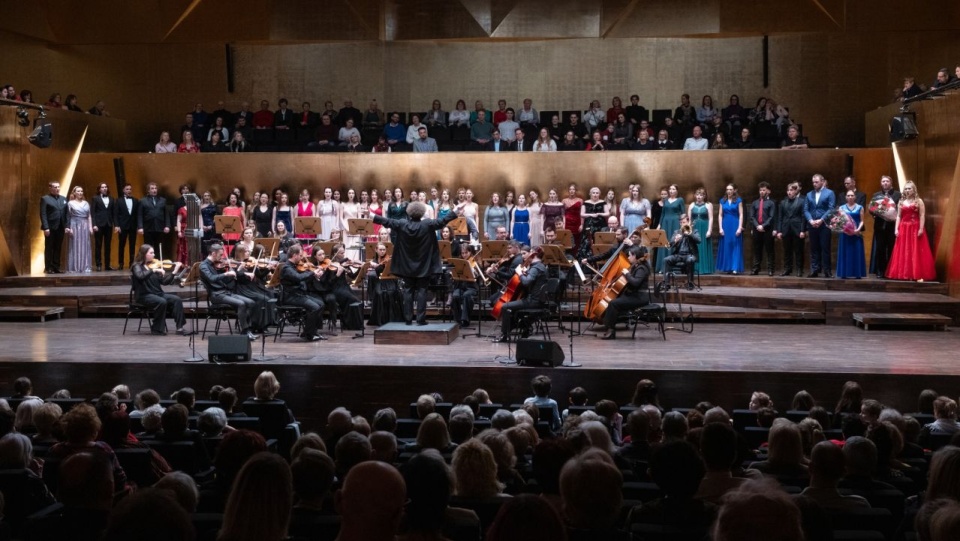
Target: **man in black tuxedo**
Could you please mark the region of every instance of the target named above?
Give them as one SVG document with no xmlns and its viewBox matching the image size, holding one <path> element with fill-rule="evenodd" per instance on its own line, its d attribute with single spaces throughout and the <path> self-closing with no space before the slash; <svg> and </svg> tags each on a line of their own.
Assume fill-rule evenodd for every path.
<svg viewBox="0 0 960 541">
<path fill-rule="evenodd" d="M 773 276 L 775 262 L 774 239 L 776 235 L 776 204 L 770 197 L 770 188 L 768 182 L 759 182 L 759 198 L 752 203 L 751 208 L 750 221 L 752 228 L 753 252 L 753 258 L 752 275 L 759 274 L 764 254 L 766 252 L 768 275 Z"/>
<path fill-rule="evenodd" d="M 138 233 L 143 235 L 144 243 L 155 247 L 159 250 L 163 240 L 163 236 L 170 232 L 170 219 L 167 211 L 165 198 L 157 196 L 158 188 L 156 183 L 149 183 L 148 188 L 148 195 L 140 200 L 139 212 L 137 221 Z"/>
<path fill-rule="evenodd" d="M 847 176 L 844 180 L 844 192 L 852 190 L 855 192 L 855 202 L 863 207 L 866 212 L 867 201 L 865 193 L 858 190 L 856 184 L 856 179 L 852 176 Z"/>
<path fill-rule="evenodd" d="M 873 243 L 870 272 L 875 273 L 877 277 L 884 277 L 889 262 L 892 255 L 895 239 L 896 222 L 874 217 Z M 871 201 L 889 197 L 895 205 L 899 203 L 902 194 L 894 188 L 891 177 L 884 175 L 881 179 L 881 190 L 872 195 Z"/>
<path fill-rule="evenodd" d="M 796 266 L 798 278 L 803 275 L 803 264 L 804 240 L 806 236 L 807 222 L 804 216 L 804 204 L 805 198 L 801 196 L 799 183 L 793 182 L 787 186 L 787 195 L 780 203 L 777 218 L 777 238 L 783 241 L 783 250 L 784 270 L 780 276 L 789 276 Z"/>
<path fill-rule="evenodd" d="M 102 270 L 102 261 L 106 264 L 107 270 L 115 270 L 110 264 L 112 240 L 116 216 L 116 199 L 108 195 L 108 184 L 100 183 L 98 187 L 98 194 L 92 198 L 92 218 L 95 243 L 94 257 L 97 272 Z"/>
<path fill-rule="evenodd" d="M 516 152 L 527 152 L 532 151 L 532 142 L 524 140 L 524 133 L 522 129 L 518 128 L 515 131 L 515 140 L 509 144 L 509 151 Z"/>
<path fill-rule="evenodd" d="M 505 152 L 509 150 L 509 143 L 501 138 L 501 134 L 498 129 L 494 129 L 492 133 L 492 138 L 490 142 L 488 142 L 486 150 L 497 152 Z"/>
<path fill-rule="evenodd" d="M 67 203 L 66 198 L 59 194 L 61 184 L 57 181 L 51 181 L 48 185 L 49 193 L 41 198 L 40 207 L 41 228 L 45 237 L 44 272 L 53 274 L 62 272 L 60 268 L 62 248 L 67 219 Z"/>
<path fill-rule="evenodd" d="M 455 209 L 440 220 L 422 220 L 426 207 L 422 202 L 412 202 L 407 207 L 408 220 L 398 220 L 373 214 L 374 223 L 388 227 L 397 234 L 393 256 L 391 272 L 405 280 L 404 298 L 404 317 L 407 325 L 411 325 L 414 317 L 419 325 L 427 325 L 425 317 L 427 290 L 432 276 L 441 273 L 442 269 L 438 245 L 436 241 L 436 232 L 458 217 L 462 212 L 465 203 L 458 204 Z M 417 302 L 415 314 L 413 302 L 415 296 Z"/>
<path fill-rule="evenodd" d="M 677 268 L 683 271 L 687 277 L 686 288 L 690 290 L 695 289 L 694 278 L 694 271 L 698 256 L 698 246 L 702 239 L 697 231 L 690 226 L 688 215 L 680 215 L 680 229 L 674 232 L 671 240 L 670 255 L 664 258 L 664 269 L 672 269 Z"/>
<path fill-rule="evenodd" d="M 124 247 L 126 243 L 128 256 L 131 266 L 133 265 L 136 248 L 138 221 L 140 202 L 132 196 L 132 187 L 129 183 L 123 186 L 123 195 L 117 199 L 114 208 L 114 230 L 118 235 L 118 268 L 123 269 L 125 264 L 124 253 Z"/>
</svg>

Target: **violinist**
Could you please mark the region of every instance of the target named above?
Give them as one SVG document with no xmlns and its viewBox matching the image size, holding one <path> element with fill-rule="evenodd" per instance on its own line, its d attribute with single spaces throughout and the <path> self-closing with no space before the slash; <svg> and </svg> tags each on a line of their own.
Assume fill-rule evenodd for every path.
<svg viewBox="0 0 960 541">
<path fill-rule="evenodd" d="M 505 256 L 485 269 L 485 274 L 502 285 L 507 283 L 514 274 L 517 268 L 522 262 L 523 258 L 521 254 L 521 244 L 516 241 L 510 241 L 507 245 L 507 250 Z"/>
<path fill-rule="evenodd" d="M 335 301 L 340 314 L 344 314 L 344 321 L 341 328 L 359 330 L 362 324 L 361 317 L 348 311 L 349 306 L 362 303 L 354 294 L 348 280 L 352 278 L 351 272 L 355 274 L 360 265 L 346 257 L 344 244 L 338 243 L 333 246 L 333 256 L 324 276 Z M 356 319 L 356 321 L 346 321 L 351 319 Z"/>
<path fill-rule="evenodd" d="M 269 272 L 267 263 L 251 258 L 246 246 L 240 242 L 234 248 L 234 254 L 241 268 L 237 271 L 236 291 L 238 295 L 254 300 L 255 306 L 250 316 L 252 332 L 263 332 L 270 326 L 276 324 L 276 303 L 271 301 L 277 298 L 276 292 L 263 286 L 261 279 Z"/>
<path fill-rule="evenodd" d="M 671 238 L 670 254 L 664 260 L 664 269 L 668 272 L 673 269 L 681 269 L 687 276 L 686 288 L 690 290 L 694 289 L 694 271 L 697 260 L 698 248 L 701 238 L 698 232 L 691 227 L 689 216 L 682 214 L 680 221 L 680 229 L 676 230 Z"/>
<path fill-rule="evenodd" d="M 255 228 L 248 226 L 243 229 L 241 239 L 234 246 L 232 254 L 233 254 L 233 259 L 240 261 L 246 258 L 238 258 L 236 251 L 238 247 L 242 246 L 246 247 L 248 255 L 253 253 L 255 245 L 254 239 L 255 235 Z"/>
<path fill-rule="evenodd" d="M 451 243 L 451 257 L 456 258 L 461 258 L 462 254 L 462 244 L 460 240 L 455 237 L 452 230 L 449 226 L 445 226 L 441 231 L 440 239 Z"/>
<path fill-rule="evenodd" d="M 257 303 L 252 299 L 241 295 L 236 292 L 239 279 L 238 274 L 245 273 L 241 270 L 236 270 L 231 266 L 229 261 L 224 261 L 224 246 L 218 243 L 210 245 L 208 257 L 201 262 L 199 267 L 200 279 L 206 288 L 211 305 L 227 305 L 235 309 L 237 314 L 237 324 L 240 328 L 242 334 L 246 334 L 248 339 L 252 341 L 260 337 L 251 331 L 251 318 L 253 313 L 257 308 Z M 247 279 L 252 278 L 252 273 L 247 274 Z"/>
<path fill-rule="evenodd" d="M 300 263 L 307 263 L 302 247 L 298 244 L 293 244 L 287 251 L 288 260 L 279 266 L 282 295 L 281 302 L 286 305 L 298 306 L 305 309 L 306 313 L 303 319 L 303 333 L 300 337 L 306 341 L 314 341 L 327 340 L 327 338 L 318 332 L 324 306 L 322 300 L 308 293 L 306 284 L 315 281 L 318 271 L 310 269 L 307 265 Z"/>
<path fill-rule="evenodd" d="M 512 320 L 514 311 L 521 309 L 536 309 L 543 306 L 542 295 L 548 280 L 547 270 L 541 259 L 543 253 L 542 249 L 538 247 L 527 254 L 523 261 L 523 266 L 516 268 L 520 278 L 520 287 L 526 293 L 522 298 L 503 304 L 501 308 L 501 334 L 493 342 L 507 342 L 511 341 Z"/>
<path fill-rule="evenodd" d="M 609 303 L 603 315 L 603 323 L 608 331 L 599 338 L 606 340 L 611 340 L 616 338 L 615 326 L 621 314 L 633 309 L 649 304 L 648 281 L 651 269 L 646 257 L 647 251 L 643 246 L 629 246 L 626 252 L 630 267 L 622 270 L 626 284 L 618 296 Z"/>
<path fill-rule="evenodd" d="M 148 306 L 153 306 L 153 310 L 151 326 L 151 335 L 166 335 L 165 322 L 167 311 L 171 311 L 176 323 L 176 333 L 182 335 L 187 334 L 184 328 L 186 321 L 184 314 L 182 299 L 176 295 L 164 292 L 161 286 L 171 284 L 175 278 L 174 272 L 166 273 L 162 265 L 155 265 L 154 250 L 150 244 L 142 244 L 131 268 L 133 288 L 136 302 Z"/>
<path fill-rule="evenodd" d="M 330 316 L 330 321 L 336 321 L 339 315 L 337 298 L 333 291 L 333 284 L 331 278 L 331 274 L 327 272 L 331 265 L 332 261 L 328 259 L 319 241 L 309 247 L 310 256 L 304 256 L 304 259 L 308 261 L 313 265 L 315 273 L 315 279 L 306 282 L 306 289 L 310 296 L 325 306 L 329 308 Z M 320 325 L 322 329 L 322 319 L 321 318 Z"/>
</svg>

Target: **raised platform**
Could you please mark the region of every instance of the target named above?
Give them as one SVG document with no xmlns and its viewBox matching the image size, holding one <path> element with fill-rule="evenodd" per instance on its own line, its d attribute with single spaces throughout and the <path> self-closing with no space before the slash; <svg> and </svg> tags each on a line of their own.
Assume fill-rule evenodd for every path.
<svg viewBox="0 0 960 541">
<path fill-rule="evenodd" d="M 37 306 L 33 307 L 15 306 L 4 306 L 0 308 L 0 319 L 6 320 L 37 319 L 41 322 L 45 322 L 48 319 L 56 319 L 62 316 L 64 312 L 64 308 L 59 306 Z"/>
<path fill-rule="evenodd" d="M 459 326 L 455 323 L 429 323 L 425 325 L 407 325 L 403 323 L 392 322 L 377 328 L 374 332 L 374 344 L 423 346 L 432 345 L 448 345 L 459 337 Z"/>
<path fill-rule="evenodd" d="M 947 326 L 951 323 L 951 318 L 937 314 L 914 314 L 892 313 L 854 313 L 852 316 L 854 323 L 866 330 L 870 330 L 870 326 L 877 327 L 910 328 L 929 327 L 935 330 L 946 330 Z"/>
</svg>

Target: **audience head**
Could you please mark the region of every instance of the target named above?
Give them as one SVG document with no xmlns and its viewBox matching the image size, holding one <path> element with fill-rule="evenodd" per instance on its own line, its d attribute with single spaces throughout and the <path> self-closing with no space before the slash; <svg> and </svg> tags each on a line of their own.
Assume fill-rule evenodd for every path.
<svg viewBox="0 0 960 541">
<path fill-rule="evenodd" d="M 430 394 L 424 394 L 419 396 L 416 403 L 416 407 L 418 418 L 423 419 L 431 413 L 435 411 L 436 407 L 436 400 Z"/>
<path fill-rule="evenodd" d="M 636 406 L 653 405 L 662 411 L 662 408 L 659 402 L 657 385 L 651 380 L 647 379 L 643 379 L 637 382 L 631 404 Z"/>
<path fill-rule="evenodd" d="M 753 412 L 766 407 L 773 408 L 773 402 L 769 395 L 763 392 L 757 391 L 752 393 L 748 408 Z"/>
<path fill-rule="evenodd" d="M 796 504 L 774 481 L 768 480 L 755 481 L 751 480 L 744 483 L 737 489 L 726 494 L 714 524 L 712 540 L 717 541 L 768 541 L 772 532 L 777 532 L 777 541 L 804 541 L 800 511 Z"/>
<path fill-rule="evenodd" d="M 562 519 L 555 509 L 544 499 L 532 494 L 520 494 L 505 502 L 500 508 L 485 537 L 486 541 L 512 541 L 516 540 L 533 541 L 566 541 L 568 537 Z"/>
<path fill-rule="evenodd" d="M 227 387 L 220 390 L 216 399 L 221 409 L 222 409 L 228 414 L 234 412 L 238 399 L 237 393 L 235 389 L 231 387 Z"/>
<path fill-rule="evenodd" d="M 32 395 L 33 391 L 32 383 L 30 379 L 26 377 L 18 377 L 14 382 L 13 386 L 14 392 L 13 397 L 18 398 L 26 397 Z"/>
<path fill-rule="evenodd" d="M 829 441 L 823 441 L 816 444 L 812 450 L 809 468 L 812 486 L 819 488 L 834 488 L 845 473 L 845 456 L 842 448 Z"/>
<path fill-rule="evenodd" d="M 812 395 L 804 389 L 795 394 L 791 404 L 791 410 L 808 411 L 816 405 L 816 403 Z"/>
<path fill-rule="evenodd" d="M 925 499 L 930 500 L 941 498 L 948 498 L 955 501 L 960 501 L 960 447 L 950 446 L 945 446 L 934 453 L 931 459 L 928 474 L 928 486 L 925 495 Z"/>
<path fill-rule="evenodd" d="M 43 437 L 50 437 L 53 433 L 62 415 L 62 409 L 56 403 L 50 402 L 46 402 L 39 407 L 34 413 L 33 418 L 34 425 L 37 430 L 38 436 Z"/>
<path fill-rule="evenodd" d="M 357 432 L 351 431 L 341 437 L 336 444 L 334 457 L 337 468 L 337 473 L 339 478 L 343 479 L 352 468 L 361 463 L 371 459 L 372 449 L 368 438 Z"/>
<path fill-rule="evenodd" d="M 422 448 L 431 448 L 436 449 L 442 452 L 450 445 L 450 441 L 446 423 L 441 415 L 434 412 L 427 415 L 421 423 L 417 433 L 416 444 Z"/>
<path fill-rule="evenodd" d="M 717 472 L 730 471 L 736 462 L 737 454 L 737 435 L 728 423 L 711 423 L 704 426 L 701 433 L 700 446 L 701 453 L 707 470 Z"/>
<path fill-rule="evenodd" d="M 939 420 L 945 420 L 956 421 L 957 417 L 957 402 L 948 397 L 944 396 L 940 396 L 933 402 L 933 407 L 935 418 Z"/>
<path fill-rule="evenodd" d="M 862 388 L 856 381 L 847 381 L 843 386 L 841 392 L 841 396 L 835 409 L 835 413 L 859 413 L 863 397 Z"/>
<path fill-rule="evenodd" d="M 113 510 L 103 540 L 108 541 L 123 541 L 134 539 L 145 541 L 193 541 L 196 534 L 188 512 L 177 501 L 174 493 L 159 487 L 142 489 L 122 499 Z"/>
<path fill-rule="evenodd" d="M 161 417 L 161 426 L 166 436 L 179 436 L 185 433 L 189 427 L 189 411 L 184 405 L 178 403 L 167 408 L 163 413 Z"/>
<path fill-rule="evenodd" d="M 134 402 L 135 407 L 139 410 L 142 411 L 155 404 L 159 404 L 161 399 L 158 393 L 152 389 L 145 389 L 136 395 Z"/>
<path fill-rule="evenodd" d="M 845 470 L 847 475 L 854 475 L 858 476 L 871 477 L 876 469 L 878 457 L 876 445 L 870 440 L 861 436 L 853 436 L 844 441 L 843 451 L 845 462 Z"/>
<path fill-rule="evenodd" d="M 413 532 L 439 532 L 443 528 L 446 510 L 453 490 L 451 471 L 438 451 L 434 449 L 426 449 L 414 456 L 403 466 L 402 471 L 407 491 L 406 519 L 409 530 Z"/>
<path fill-rule="evenodd" d="M 560 472 L 560 493 L 562 498 L 564 514 L 570 526 L 581 529 L 609 529 L 613 526 L 619 514 L 622 501 L 623 476 L 608 455 L 598 450 L 589 450 L 567 461 Z"/>
<path fill-rule="evenodd" d="M 187 513 L 195 513 L 199 500 L 199 489 L 196 482 L 192 476 L 180 471 L 174 471 L 168 473 L 153 485 L 153 488 L 166 490 L 170 492 L 177 502 Z"/>
<path fill-rule="evenodd" d="M 696 450 L 691 444 L 685 441 L 669 441 L 655 448 L 651 455 L 649 463 L 651 478 L 668 498 L 675 498 L 682 501 L 691 499 L 698 489 L 700 483 L 706 472 L 704 464 Z"/>
<path fill-rule="evenodd" d="M 185 406 L 189 412 L 194 408 L 196 400 L 196 393 L 194 389 L 190 387 L 185 387 L 174 393 L 174 398 L 178 404 Z"/>
<path fill-rule="evenodd" d="M 476 498 L 480 499 L 492 497 L 499 493 L 503 487 L 497 480 L 497 465 L 492 450 L 475 438 L 460 444 L 454 452 L 452 462 L 456 491 L 459 496 L 466 498 Z"/>
<path fill-rule="evenodd" d="M 223 431 L 227 424 L 227 419 L 225 411 L 218 407 L 210 407 L 203 411 L 200 415 L 197 421 L 197 427 L 204 437 L 210 437 L 219 436 Z"/>
<path fill-rule="evenodd" d="M 552 387 L 551 379 L 547 376 L 543 375 L 536 375 L 531 382 L 531 388 L 537 397 L 548 397 Z"/>
<path fill-rule="evenodd" d="M 322 504 L 323 500 L 327 495 L 335 480 L 335 463 L 327 454 L 319 450 L 305 447 L 291 463 L 292 489 L 298 500 L 310 504 Z"/>
<path fill-rule="evenodd" d="M 160 431 L 162 428 L 162 416 L 164 412 L 164 408 L 160 404 L 155 404 L 148 407 L 143 411 L 141 418 L 141 423 L 146 433 L 154 433 Z"/>
<path fill-rule="evenodd" d="M 35 428 L 35 414 L 44 403 L 40 398 L 27 398 L 20 403 L 17 407 L 15 415 L 15 422 L 14 426 L 17 431 L 22 432 L 28 431 Z"/>
<path fill-rule="evenodd" d="M 276 377 L 272 371 L 263 371 L 257 377 L 254 384 L 254 393 L 256 398 L 262 400 L 273 400 L 280 389 L 280 384 Z"/>
<path fill-rule="evenodd" d="M 406 497 L 406 487 L 403 477 L 393 466 L 379 462 L 366 462 L 355 467 L 344 479 L 343 486 L 335 495 L 336 510 L 341 517 L 341 534 L 344 538 L 367 539 L 382 539 L 392 537 L 396 532 L 403 514 Z"/>
<path fill-rule="evenodd" d="M 298 438 L 291 447 L 290 452 L 291 459 L 295 459 L 304 449 L 312 449 L 320 451 L 326 454 L 327 450 L 325 443 L 321 437 L 316 432 L 307 432 Z"/>
<path fill-rule="evenodd" d="M 663 415 L 661 426 L 662 437 L 664 442 L 675 440 L 683 440 L 686 436 L 688 429 L 688 425 L 686 417 L 681 412 L 671 411 Z"/>
<path fill-rule="evenodd" d="M 292 477 L 290 468 L 285 460 L 278 455 L 267 452 L 261 452 L 252 456 L 241 469 L 237 475 L 230 492 L 223 515 L 223 525 L 217 539 L 226 540 L 239 539 L 279 541 L 286 538 L 289 519 L 293 501 Z"/>
<path fill-rule="evenodd" d="M 471 411 L 470 415 L 463 413 L 452 414 L 449 422 L 448 429 L 451 440 L 454 443 L 459 444 L 471 438 L 473 434 L 474 422 L 474 417 Z"/>
<path fill-rule="evenodd" d="M 32 458 L 33 446 L 28 436 L 18 433 L 9 433 L 0 438 L 0 469 L 6 470 L 17 469 L 29 469 Z"/>
<path fill-rule="evenodd" d="M 101 422 L 93 406 L 89 404 L 83 403 L 75 406 L 61 418 L 65 437 L 67 442 L 75 444 L 85 444 L 94 441 L 98 436 L 101 426 Z"/>
<path fill-rule="evenodd" d="M 772 463 L 782 465 L 799 465 L 804 458 L 800 431 L 796 424 L 784 418 L 779 418 L 774 421 L 769 433 L 768 450 L 768 460 Z"/>
<path fill-rule="evenodd" d="M 241 429 L 226 434 L 217 448 L 214 464 L 217 472 L 217 481 L 220 487 L 226 489 L 230 488 L 235 478 L 243 466 L 250 458 L 258 453 L 268 451 L 266 440 L 259 433 L 249 430 Z"/>
<path fill-rule="evenodd" d="M 925 389 L 919 394 L 918 401 L 918 407 L 917 412 L 923 414 L 934 414 L 934 401 L 940 396 L 934 389 Z"/>
<path fill-rule="evenodd" d="M 376 460 L 388 463 L 393 463 L 396 458 L 398 447 L 396 436 L 392 432 L 382 431 L 375 431 L 368 437 L 371 448 L 371 460 Z"/>
<path fill-rule="evenodd" d="M 114 483 L 112 467 L 105 454 L 99 453 L 80 452 L 69 456 L 61 462 L 57 488 L 57 500 L 67 508 L 86 509 L 108 511 L 113 507 Z M 90 412 L 84 415 L 89 416 L 94 411 L 91 405 Z"/>
<path fill-rule="evenodd" d="M 491 418 L 491 426 L 496 429 L 500 430 L 504 430 L 516 425 L 516 421 L 512 413 L 504 409 L 498 409 Z"/>
</svg>

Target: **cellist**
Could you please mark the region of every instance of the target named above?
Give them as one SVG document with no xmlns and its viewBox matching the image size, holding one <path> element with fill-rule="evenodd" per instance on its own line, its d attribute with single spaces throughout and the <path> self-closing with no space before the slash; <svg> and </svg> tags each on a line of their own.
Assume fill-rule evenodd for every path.
<svg viewBox="0 0 960 541">
<path fill-rule="evenodd" d="M 514 310 L 523 309 L 535 309 L 543 306 L 542 292 L 548 281 L 547 269 L 542 260 L 543 250 L 539 247 L 530 251 L 524 259 L 524 265 L 517 268 L 520 278 L 520 286 L 525 293 L 521 299 L 505 303 L 501 308 L 501 333 L 493 342 L 509 342 L 512 328 L 512 318 Z"/>
<path fill-rule="evenodd" d="M 610 301 L 603 315 L 603 325 L 607 329 L 607 333 L 599 337 L 605 340 L 611 340 L 616 338 L 616 330 L 615 326 L 621 314 L 630 310 L 649 304 L 648 279 L 651 272 L 650 266 L 647 260 L 647 249 L 641 246 L 630 246 L 626 251 L 630 267 L 622 271 L 626 284 L 618 297 Z"/>
<path fill-rule="evenodd" d="M 517 268 L 521 265 L 523 258 L 521 254 L 521 246 L 519 242 L 515 241 L 510 241 L 507 246 L 506 255 L 499 261 L 492 264 L 485 270 L 485 274 L 502 287 L 494 294 L 490 302 L 491 306 L 498 300 L 502 293 L 503 288 L 515 273 Z"/>
<path fill-rule="evenodd" d="M 633 245 L 633 241 L 627 237 L 628 231 L 626 227 L 621 226 L 616 228 L 615 238 L 616 242 L 606 252 L 581 259 L 581 264 L 592 264 L 599 261 L 605 261 L 609 259 L 615 254 L 622 244 L 624 244 L 624 250 Z"/>
</svg>

